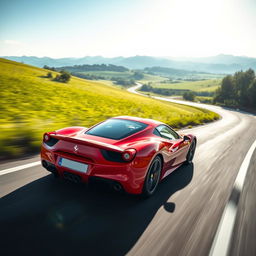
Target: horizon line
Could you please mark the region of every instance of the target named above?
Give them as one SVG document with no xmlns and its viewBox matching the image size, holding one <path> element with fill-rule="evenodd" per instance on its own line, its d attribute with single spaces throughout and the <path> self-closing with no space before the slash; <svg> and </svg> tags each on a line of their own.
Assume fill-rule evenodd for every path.
<svg viewBox="0 0 256 256">
<path fill-rule="evenodd" d="M 245 55 L 238 55 L 222 53 L 218 53 L 220 54 L 205 56 L 204 57 L 200 56 L 195 57 L 189 56 L 175 56 L 177 57 L 171 56 L 164 56 L 146 55 L 138 55 L 140 54 L 125 56 L 121 56 L 123 55 L 109 57 L 102 55 L 88 55 L 77 57 L 72 56 L 58 57 L 43 56 L 29 55 L 8 55 L 0 56 L 1 58 L 10 57 L 32 57 L 41 58 L 60 59 L 79 59 L 89 57 L 99 57 L 111 59 L 114 58 L 122 58 L 141 57 L 149 57 L 158 58 L 175 59 L 182 58 L 195 59 L 212 58 L 210 57 L 225 56 L 239 57 L 248 58 L 256 58 L 256 57 L 249 56 Z"/>
</svg>

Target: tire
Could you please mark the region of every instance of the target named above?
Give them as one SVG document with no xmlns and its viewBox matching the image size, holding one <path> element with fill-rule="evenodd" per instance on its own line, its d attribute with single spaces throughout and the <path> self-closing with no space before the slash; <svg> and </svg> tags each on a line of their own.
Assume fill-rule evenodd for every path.
<svg viewBox="0 0 256 256">
<path fill-rule="evenodd" d="M 187 164 L 187 165 L 192 163 L 195 152 L 196 146 L 196 142 L 194 139 L 191 144 L 188 152 L 186 158 L 185 164 Z"/>
<path fill-rule="evenodd" d="M 52 173 L 52 177 L 56 178 L 55 179 L 59 178 L 59 174 L 56 172 L 52 172 L 51 175 Z"/>
<path fill-rule="evenodd" d="M 147 198 L 153 195 L 155 192 L 158 186 L 161 174 L 162 168 L 162 161 L 160 157 L 158 156 L 156 156 L 150 165 L 145 179 L 143 188 L 142 195 L 145 198 Z"/>
</svg>

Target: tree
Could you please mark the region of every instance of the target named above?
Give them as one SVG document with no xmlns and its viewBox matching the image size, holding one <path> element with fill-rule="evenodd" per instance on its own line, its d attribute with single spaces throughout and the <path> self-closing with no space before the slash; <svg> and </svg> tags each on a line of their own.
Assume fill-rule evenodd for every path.
<svg viewBox="0 0 256 256">
<path fill-rule="evenodd" d="M 152 91 L 153 87 L 152 89 L 152 86 L 145 84 L 143 84 L 140 90 L 142 91 L 146 91 L 147 92 Z"/>
<path fill-rule="evenodd" d="M 133 78 L 137 80 L 139 80 L 143 79 L 144 76 L 143 73 L 139 72 L 140 71 L 135 71 L 133 75 Z"/>
<path fill-rule="evenodd" d="M 223 78 L 221 86 L 221 93 L 224 100 L 226 99 L 230 100 L 235 99 L 235 94 L 236 96 L 235 89 L 232 76 L 230 75 Z"/>
<path fill-rule="evenodd" d="M 256 86 L 255 73 L 252 69 L 248 69 L 248 70 L 244 72 L 242 71 L 236 72 L 233 76 L 229 75 L 223 78 L 220 88 L 216 91 L 216 95 L 214 99 L 214 103 L 218 102 L 228 106 L 242 107 L 247 108 L 256 108 Z"/>
<path fill-rule="evenodd" d="M 46 77 L 48 78 L 52 78 L 53 76 L 52 77 L 52 72 L 48 72 Z"/>
<path fill-rule="evenodd" d="M 61 70 L 60 75 L 56 75 L 55 79 L 53 80 L 65 83 L 68 83 L 71 77 L 70 73 L 66 71 L 62 71 Z"/>
<path fill-rule="evenodd" d="M 234 83 L 233 77 L 231 75 L 227 75 L 229 76 L 224 77 L 221 83 L 221 87 L 216 91 L 216 96 L 214 100 L 214 102 L 218 102 L 223 103 L 230 106 L 234 106 L 237 105 L 237 98 L 236 89 Z"/>
<path fill-rule="evenodd" d="M 256 109 L 256 81 L 254 78 L 254 82 L 253 80 L 249 87 L 248 92 L 249 103 L 252 108 Z"/>
<path fill-rule="evenodd" d="M 250 85 L 253 81 L 255 77 L 255 74 L 253 70 L 252 69 L 248 69 L 248 70 L 244 72 L 242 71 L 236 72 L 234 75 L 234 85 L 236 90 L 237 100 L 240 104 L 242 106 L 247 106 L 249 102 L 249 98 L 248 91 Z"/>
<path fill-rule="evenodd" d="M 54 81 L 60 81 L 60 75 L 58 73 L 54 79 Z"/>
<path fill-rule="evenodd" d="M 61 71 L 60 80 L 60 81 L 65 83 L 69 82 L 69 81 L 71 77 L 70 73 L 66 71 Z"/>
<path fill-rule="evenodd" d="M 194 92 L 190 91 L 186 92 L 183 93 L 183 97 L 185 100 L 194 101 L 195 100 L 195 96 Z"/>
</svg>

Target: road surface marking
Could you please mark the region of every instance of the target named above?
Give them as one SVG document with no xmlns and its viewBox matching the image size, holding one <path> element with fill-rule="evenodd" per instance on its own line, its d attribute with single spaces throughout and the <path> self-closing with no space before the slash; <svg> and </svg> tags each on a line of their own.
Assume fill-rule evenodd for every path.
<svg viewBox="0 0 256 256">
<path fill-rule="evenodd" d="M 235 222 L 240 194 L 241 194 L 245 179 L 247 173 L 251 158 L 253 154 L 256 147 L 256 139 L 251 146 L 244 159 L 240 168 L 233 187 L 231 195 L 227 204 L 224 209 L 213 243 L 209 255 L 212 256 L 224 256 L 228 255 L 233 230 Z"/>
<path fill-rule="evenodd" d="M 18 171 L 32 167 L 36 166 L 41 164 L 41 161 L 38 161 L 34 162 L 27 164 L 11 168 L 3 170 L 0 170 L 0 176 L 3 175 L 14 172 Z"/>
</svg>

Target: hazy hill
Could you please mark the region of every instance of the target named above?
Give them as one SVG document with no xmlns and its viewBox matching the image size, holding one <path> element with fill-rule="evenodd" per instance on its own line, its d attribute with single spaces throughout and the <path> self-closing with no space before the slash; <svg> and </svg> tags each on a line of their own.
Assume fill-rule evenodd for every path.
<svg viewBox="0 0 256 256">
<path fill-rule="evenodd" d="M 170 68 L 166 67 L 162 67 L 158 66 L 159 67 L 148 67 L 144 69 L 144 71 L 150 73 L 164 76 L 168 75 L 171 76 L 190 76 L 198 74 L 202 74 L 201 73 L 194 71 L 185 70 L 179 69 Z"/>
<path fill-rule="evenodd" d="M 99 56 L 88 56 L 81 58 L 63 58 L 55 59 L 47 57 L 42 58 L 31 56 L 24 56 L 20 57 L 14 56 L 6 56 L 3 58 L 32 65 L 39 67 L 43 67 L 45 65 L 57 67 L 78 65 L 89 64 L 112 64 L 126 67 L 132 69 L 143 69 L 147 67 L 152 67 L 156 66 L 187 70 L 190 71 L 204 72 L 217 73 L 233 73 L 239 70 L 245 70 L 249 68 L 256 70 L 256 58 L 252 58 L 240 56 L 226 55 L 221 54 L 216 56 L 204 58 L 168 58 L 145 56 L 122 57 L 108 58 L 103 57 Z"/>
<path fill-rule="evenodd" d="M 198 63 L 217 64 L 224 64 L 226 65 L 239 64 L 243 65 L 254 64 L 255 66 L 256 58 L 252 58 L 244 56 L 236 56 L 223 54 L 219 54 L 219 55 L 209 57 L 195 58 L 172 58 L 173 60 L 180 61 L 194 62 Z"/>
</svg>

